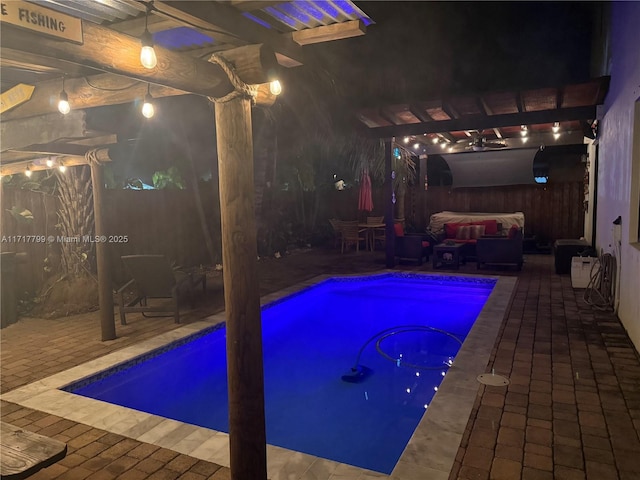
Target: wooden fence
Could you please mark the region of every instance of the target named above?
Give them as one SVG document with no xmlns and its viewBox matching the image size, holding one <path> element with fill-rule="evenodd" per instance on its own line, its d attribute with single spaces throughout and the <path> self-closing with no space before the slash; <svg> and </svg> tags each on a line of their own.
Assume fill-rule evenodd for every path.
<svg viewBox="0 0 640 480">
<path fill-rule="evenodd" d="M 114 269 L 114 283 L 119 284 L 127 279 L 119 259 L 121 255 L 143 253 L 163 253 L 178 264 L 185 265 L 211 264 L 221 262 L 220 218 L 218 192 L 215 185 L 205 185 L 200 193 L 208 228 L 214 244 L 214 258 L 213 263 L 208 254 L 193 192 L 184 190 L 106 190 L 104 199 L 110 259 Z M 525 233 L 538 236 L 539 241 L 552 243 L 557 238 L 578 238 L 584 234 L 583 182 L 564 182 L 541 185 L 454 189 L 447 187 L 429 187 L 426 192 L 418 186 L 409 187 L 405 201 L 405 217 L 408 226 L 420 232 L 428 226 L 430 215 L 443 210 L 467 212 L 471 211 L 504 212 L 522 211 L 525 215 Z M 57 198 L 39 193 L 3 186 L 2 191 L 2 222 L 0 233 L 5 239 L 19 236 L 57 237 Z M 45 259 L 54 264 L 59 255 L 59 241 L 48 242 L 4 241 L 0 250 L 26 253 L 28 262 L 18 265 L 17 290 L 19 294 L 38 291 L 47 279 Z M 321 202 L 327 202 L 318 210 L 317 228 L 323 226 L 329 231 L 327 219 L 333 217 L 344 219 L 364 218 L 366 214 L 358 211 L 358 188 L 342 191 L 330 191 L 321 197 Z M 29 224 L 18 222 L 9 211 L 13 206 L 32 211 L 35 220 Z M 373 186 L 374 215 L 384 215 L 384 202 L 382 186 Z M 282 215 L 293 215 L 290 208 L 281 207 Z M 78 235 L 93 235 L 93 232 L 78 232 Z"/>
</svg>

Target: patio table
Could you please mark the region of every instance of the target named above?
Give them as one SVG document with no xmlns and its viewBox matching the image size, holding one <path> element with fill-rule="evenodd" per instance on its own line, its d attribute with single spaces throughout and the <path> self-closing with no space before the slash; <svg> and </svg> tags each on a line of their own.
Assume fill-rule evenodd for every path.
<svg viewBox="0 0 640 480">
<path fill-rule="evenodd" d="M 376 229 L 385 228 L 387 224 L 383 223 L 358 223 L 358 227 L 366 230 L 365 234 L 366 240 L 366 248 L 374 251 L 375 244 L 374 235 Z"/>
</svg>

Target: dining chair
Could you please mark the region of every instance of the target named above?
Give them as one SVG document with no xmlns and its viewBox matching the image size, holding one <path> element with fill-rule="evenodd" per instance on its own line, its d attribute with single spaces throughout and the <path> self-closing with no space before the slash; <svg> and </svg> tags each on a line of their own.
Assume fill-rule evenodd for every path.
<svg viewBox="0 0 640 480">
<path fill-rule="evenodd" d="M 357 221 L 352 222 L 344 221 L 341 224 L 341 253 L 344 253 L 345 248 L 355 244 L 356 252 L 359 252 L 360 242 L 367 244 L 366 229 L 359 227 Z"/>
<path fill-rule="evenodd" d="M 384 226 L 380 227 L 371 228 L 369 235 L 370 235 L 371 249 L 374 250 L 377 241 L 381 246 L 385 246 L 386 236 L 386 230 Z M 365 223 L 375 225 L 384 224 L 384 216 L 368 216 Z"/>
</svg>

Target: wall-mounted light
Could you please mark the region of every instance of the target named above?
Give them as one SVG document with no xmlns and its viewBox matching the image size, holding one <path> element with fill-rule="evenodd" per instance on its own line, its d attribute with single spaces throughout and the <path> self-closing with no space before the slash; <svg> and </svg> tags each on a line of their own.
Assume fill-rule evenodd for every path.
<svg viewBox="0 0 640 480">
<path fill-rule="evenodd" d="M 282 86 L 279 80 L 274 80 L 270 82 L 269 87 L 271 94 L 276 95 L 276 96 L 281 94 L 282 92 Z"/>
<path fill-rule="evenodd" d="M 152 34 L 148 31 L 148 19 L 151 6 L 148 2 L 147 9 L 145 19 L 145 29 L 141 37 L 141 43 L 142 47 L 140 53 L 140 59 L 141 63 L 145 68 L 149 69 L 153 69 L 157 64 L 157 57 L 154 49 L 153 42 Z"/>
<path fill-rule="evenodd" d="M 552 125 L 552 130 L 554 133 L 558 133 L 560 128 L 559 122 L 554 122 L 553 127 Z"/>
<path fill-rule="evenodd" d="M 59 95 L 58 109 L 60 113 L 65 115 L 70 112 L 70 105 L 68 100 L 68 96 L 65 90 L 64 84 L 65 82 L 65 78 L 63 75 L 62 80 L 62 90 Z"/>
<path fill-rule="evenodd" d="M 142 108 L 142 113 L 145 118 L 149 118 L 153 117 L 154 113 L 153 98 L 150 93 L 150 84 L 148 84 L 147 93 L 145 94 L 144 101 Z"/>
</svg>

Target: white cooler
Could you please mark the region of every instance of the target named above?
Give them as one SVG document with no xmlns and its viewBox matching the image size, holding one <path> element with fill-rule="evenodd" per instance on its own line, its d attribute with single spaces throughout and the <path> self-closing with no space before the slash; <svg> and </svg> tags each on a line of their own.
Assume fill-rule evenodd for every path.
<svg viewBox="0 0 640 480">
<path fill-rule="evenodd" d="M 587 288 L 591 279 L 591 275 L 596 273 L 598 267 L 593 266 L 598 262 L 598 258 L 594 257 L 587 257 L 578 256 L 572 257 L 571 268 L 571 280 L 573 288 Z"/>
</svg>

